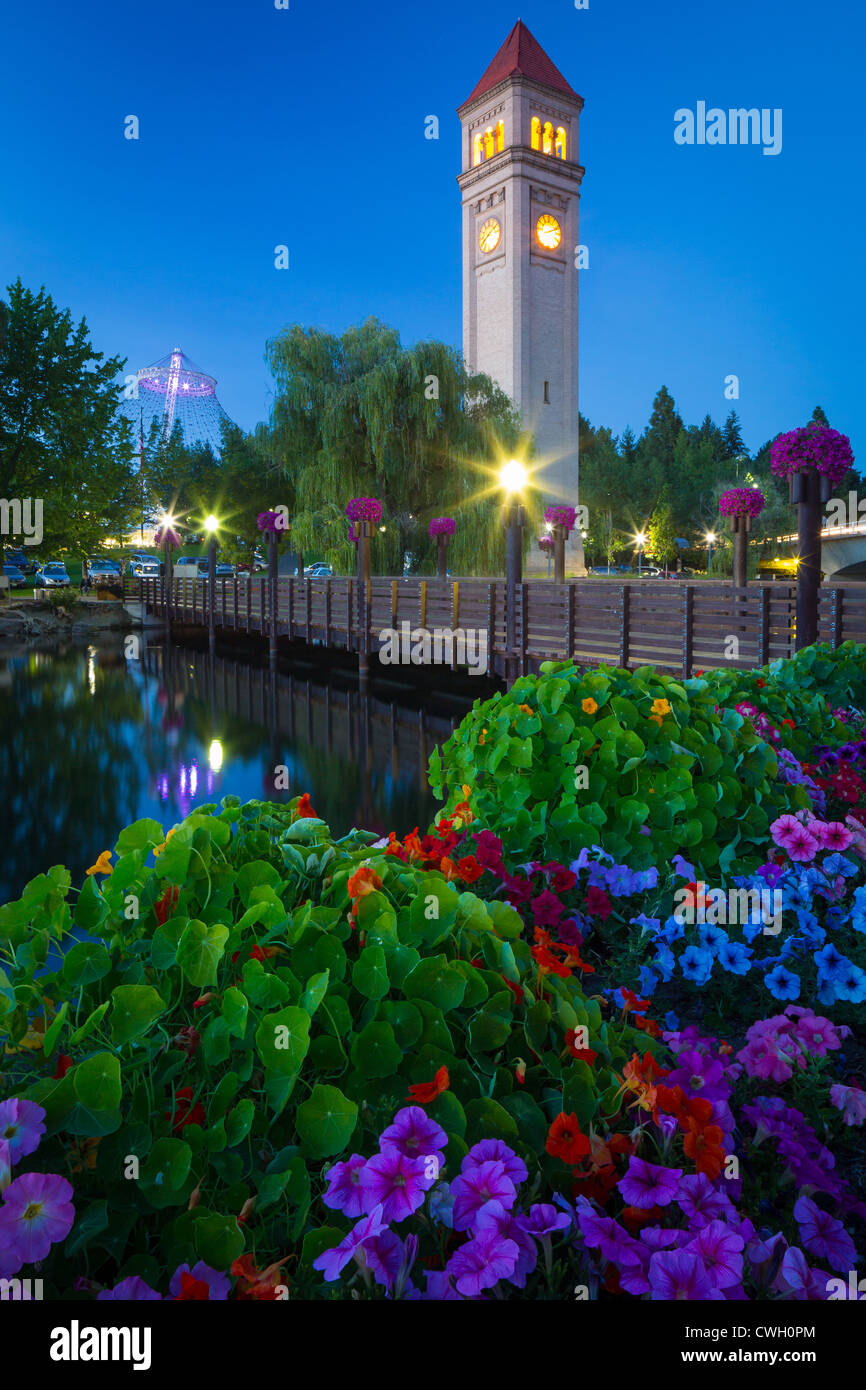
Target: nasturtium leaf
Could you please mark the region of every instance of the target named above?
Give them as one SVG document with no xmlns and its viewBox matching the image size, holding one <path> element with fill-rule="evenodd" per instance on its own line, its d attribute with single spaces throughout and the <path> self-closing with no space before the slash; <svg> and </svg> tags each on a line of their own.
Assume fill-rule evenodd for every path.
<svg viewBox="0 0 866 1390">
<path fill-rule="evenodd" d="M 405 1050 L 411 1048 L 421 1035 L 423 1022 L 420 1012 L 413 1004 L 407 1001 L 384 1001 L 380 1010 L 381 1016 L 392 1028 L 398 1045 Z"/>
<path fill-rule="evenodd" d="M 220 1079 L 213 1091 L 208 1109 L 208 1123 L 213 1124 L 219 1121 L 225 1114 L 238 1089 L 239 1079 L 236 1072 L 230 1071 Z"/>
<path fill-rule="evenodd" d="M 94 1111 L 114 1109 L 120 1105 L 122 1094 L 120 1059 L 109 1052 L 101 1052 L 77 1064 L 69 1073 L 75 1097 L 83 1106 Z"/>
<path fill-rule="evenodd" d="M 420 954 L 414 947 L 401 943 L 390 945 L 385 943 L 383 947 L 386 953 L 386 965 L 391 984 L 397 989 L 401 988 L 406 977 L 421 959 Z"/>
<path fill-rule="evenodd" d="M 157 926 L 151 939 L 151 961 L 155 969 L 161 973 L 166 971 L 177 964 L 177 953 L 178 945 L 189 920 L 184 916 L 176 916 Z"/>
<path fill-rule="evenodd" d="M 212 1268 L 222 1271 L 228 1270 L 233 1262 L 241 1255 L 244 1247 L 244 1235 L 237 1223 L 236 1218 L 217 1214 L 211 1214 L 196 1221 L 194 1227 L 195 1248 L 201 1260 Z"/>
<path fill-rule="evenodd" d="M 165 833 L 159 822 L 150 818 L 142 818 L 121 830 L 116 843 L 116 853 L 121 856 L 137 849 L 146 849 L 163 844 L 165 840 Z"/>
<path fill-rule="evenodd" d="M 355 988 L 368 999 L 381 999 L 389 992 L 389 982 L 385 952 L 381 946 L 368 945 L 364 948 L 353 967 L 352 974 L 352 981 Z"/>
<path fill-rule="evenodd" d="M 466 1113 L 461 1103 L 452 1090 L 448 1090 L 437 1096 L 433 1102 L 425 1107 L 428 1114 L 444 1128 L 449 1137 L 457 1136 L 461 1139 L 465 1137 L 467 1125 Z"/>
<path fill-rule="evenodd" d="M 467 1123 L 467 1142 L 471 1145 L 487 1138 L 501 1138 L 507 1141 L 518 1134 L 517 1122 L 500 1103 L 489 1098 L 481 1098 L 470 1101 L 465 1108 Z"/>
<path fill-rule="evenodd" d="M 334 1086 L 316 1084 L 310 1097 L 298 1106 L 295 1119 L 297 1129 L 307 1153 L 314 1159 L 329 1157 L 342 1152 L 353 1133 L 357 1120 L 358 1106 Z"/>
<path fill-rule="evenodd" d="M 354 1039 L 351 1049 L 351 1059 L 353 1064 L 364 1077 L 387 1077 L 395 1074 L 403 1061 L 403 1051 L 396 1041 L 393 1029 L 388 1022 L 371 1022 Z"/>
<path fill-rule="evenodd" d="M 342 980 L 346 972 L 347 964 L 346 952 L 341 942 L 334 935 L 314 926 L 307 929 L 295 946 L 291 958 L 292 970 L 302 979 L 308 979 L 311 975 L 328 970 L 332 982 Z"/>
<path fill-rule="evenodd" d="M 224 952 L 229 933 L 228 928 L 221 924 L 208 925 L 197 919 L 192 919 L 187 925 L 179 941 L 177 949 L 177 962 L 189 982 L 199 988 L 217 983 L 217 969 Z"/>
<path fill-rule="evenodd" d="M 304 1009 L 294 1006 L 288 1006 L 281 1010 L 264 1016 L 256 1029 L 256 1044 L 259 1056 L 267 1069 L 281 1077 L 293 1076 L 299 1071 L 309 1047 L 310 1016 Z"/>
<path fill-rule="evenodd" d="M 109 915 L 109 907 L 98 888 L 94 877 L 88 877 L 78 896 L 73 915 L 75 924 L 86 932 L 91 932 L 101 925 Z"/>
<path fill-rule="evenodd" d="M 329 971 L 326 970 L 315 975 L 311 976 L 307 983 L 301 999 L 301 1005 L 312 1017 L 327 994 L 330 976 Z"/>
<path fill-rule="evenodd" d="M 248 1000 L 241 990 L 234 986 L 230 986 L 223 993 L 221 1005 L 222 1015 L 226 1022 L 229 1033 L 238 1038 L 243 1038 L 245 1033 L 248 1013 Z"/>
<path fill-rule="evenodd" d="M 504 1046 L 512 1031 L 512 1023 L 510 1011 L 502 1012 L 497 1008 L 492 1008 L 488 1005 L 476 1012 L 469 1024 L 468 1035 L 468 1044 L 471 1051 L 494 1051 Z"/>
<path fill-rule="evenodd" d="M 146 1033 L 167 1006 L 157 991 L 152 986 L 136 984 L 116 986 L 112 991 L 112 1041 L 116 1046 L 120 1046 Z"/>
<path fill-rule="evenodd" d="M 281 883 L 280 875 L 277 869 L 271 864 L 263 860 L 254 860 L 243 865 L 237 872 L 235 879 L 237 889 L 245 908 L 249 907 L 252 890 L 257 887 L 268 886 L 274 888 Z"/>
<path fill-rule="evenodd" d="M 66 1258 L 73 1257 L 81 1253 L 95 1237 L 108 1228 L 109 1222 L 108 1202 L 103 1199 L 90 1204 L 80 1217 L 76 1216 L 75 1224 L 63 1247 Z"/>
<path fill-rule="evenodd" d="M 454 1009 L 462 1003 L 466 990 L 466 981 L 459 971 L 451 966 L 445 955 L 439 955 L 422 959 L 406 977 L 401 988 L 408 999 L 419 998 L 429 1002 L 444 1012 Z"/>
<path fill-rule="evenodd" d="M 105 946 L 99 942 L 84 941 L 72 946 L 64 955 L 62 971 L 64 978 L 72 989 L 78 989 L 95 982 L 107 975 L 111 969 L 111 959 Z"/>
<path fill-rule="evenodd" d="M 96 1029 L 110 1007 L 110 999 L 101 1004 L 91 1012 L 75 1032 L 71 1035 L 70 1046 L 76 1046 L 86 1037 Z"/>
<path fill-rule="evenodd" d="M 265 970 L 259 960 L 248 960 L 242 969 L 243 991 L 254 1008 L 271 1008 L 284 1002 L 290 997 L 291 991 L 288 985 L 271 970 Z"/>
<path fill-rule="evenodd" d="M 8 976 L 4 970 L 0 967 L 0 1017 L 7 1013 L 14 1011 L 17 1005 L 17 1001 L 14 988 Z"/>
<path fill-rule="evenodd" d="M 192 1152 L 189 1145 L 185 1141 L 175 1138 L 161 1138 L 155 1142 L 141 1170 L 141 1182 L 143 1187 L 162 1187 L 175 1192 L 182 1187 L 190 1171 Z"/>
<path fill-rule="evenodd" d="M 231 1045 L 229 1039 L 229 1028 L 226 1020 L 223 1016 L 219 1015 L 212 1018 L 205 1027 L 202 1034 L 202 1051 L 208 1066 L 215 1067 L 228 1059 L 231 1051 Z"/>
<path fill-rule="evenodd" d="M 240 1143 L 249 1134 L 255 1115 L 255 1105 L 249 1098 L 243 1098 L 228 1114 L 225 1121 L 227 1141 L 229 1147 L 233 1147 Z"/>
<path fill-rule="evenodd" d="M 68 1001 L 64 1001 L 61 1006 L 44 1035 L 42 1048 L 44 1057 L 49 1058 L 52 1054 L 56 1043 L 65 1021 L 68 1010 Z"/>
</svg>

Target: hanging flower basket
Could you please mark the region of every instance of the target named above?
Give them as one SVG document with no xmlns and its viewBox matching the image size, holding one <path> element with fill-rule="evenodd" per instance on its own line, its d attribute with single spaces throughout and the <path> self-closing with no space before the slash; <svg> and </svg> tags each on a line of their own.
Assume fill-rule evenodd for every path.
<svg viewBox="0 0 866 1390">
<path fill-rule="evenodd" d="M 439 517 L 431 520 L 429 526 L 429 534 L 431 538 L 435 538 L 439 536 L 453 536 L 456 532 L 456 519 L 448 517 Z"/>
<path fill-rule="evenodd" d="M 355 498 L 350 500 L 346 508 L 346 514 L 351 522 L 362 521 L 367 521 L 378 524 L 382 514 L 382 503 L 374 498 Z"/>
<path fill-rule="evenodd" d="M 570 534 L 576 524 L 576 508 L 568 506 L 551 506 L 546 509 L 544 516 L 545 521 L 551 525 L 564 527 L 566 534 Z"/>
<path fill-rule="evenodd" d="M 853 465 L 854 457 L 849 438 L 827 426 L 812 422 L 810 424 L 778 436 L 771 445 L 771 470 L 777 477 L 788 478 L 803 472 L 813 471 L 825 478 L 830 486 L 837 485 Z"/>
<path fill-rule="evenodd" d="M 276 511 L 266 511 L 258 514 L 256 524 L 260 532 L 279 538 L 288 529 L 283 513 Z"/>
<path fill-rule="evenodd" d="M 179 547 L 181 544 L 181 538 L 178 532 L 170 527 L 161 527 L 156 529 L 154 536 L 154 545 L 158 547 L 160 546 Z"/>
<path fill-rule="evenodd" d="M 538 538 L 538 547 L 544 551 L 553 551 L 555 544 L 553 537 L 549 535 L 543 535 Z"/>
<path fill-rule="evenodd" d="M 752 518 L 759 516 L 766 504 L 766 499 L 763 493 L 757 488 L 732 488 L 721 494 L 719 502 L 719 509 L 722 516 L 734 517 L 743 515 Z"/>
</svg>

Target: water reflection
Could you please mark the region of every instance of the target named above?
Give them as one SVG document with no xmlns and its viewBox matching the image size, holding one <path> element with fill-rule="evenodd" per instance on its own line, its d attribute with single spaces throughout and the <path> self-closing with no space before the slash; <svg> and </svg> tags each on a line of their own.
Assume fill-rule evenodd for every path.
<svg viewBox="0 0 866 1390">
<path fill-rule="evenodd" d="M 18 895 L 26 882 L 55 862 L 67 864 L 75 882 L 127 822 L 151 815 L 167 828 L 194 808 L 228 794 L 287 801 L 304 790 L 338 836 L 355 824 L 381 832 L 427 825 L 438 807 L 425 781 L 430 752 L 447 738 L 470 701 L 450 700 L 435 713 L 404 696 L 397 702 L 316 676 L 308 680 L 193 649 L 144 645 L 139 660 L 125 660 L 121 638 L 108 645 L 0 656 L 0 725 L 6 733 L 0 748 L 0 834 L 4 850 L 0 878 L 0 902 Z"/>
</svg>

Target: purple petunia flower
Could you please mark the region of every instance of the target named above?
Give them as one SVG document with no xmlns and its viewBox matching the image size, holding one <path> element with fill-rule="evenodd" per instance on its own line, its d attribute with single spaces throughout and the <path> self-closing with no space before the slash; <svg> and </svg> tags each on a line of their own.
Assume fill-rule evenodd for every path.
<svg viewBox="0 0 866 1390">
<path fill-rule="evenodd" d="M 540 1238 L 568 1228 L 571 1223 L 567 1215 L 558 1212 L 552 1204 L 538 1203 L 531 1206 L 527 1215 L 519 1219 L 524 1230 L 534 1237 Z"/>
<path fill-rule="evenodd" d="M 123 1280 L 112 1289 L 104 1289 L 97 1294 L 97 1301 L 162 1301 L 162 1295 L 153 1289 L 142 1279 L 138 1276 L 131 1276 Z"/>
<path fill-rule="evenodd" d="M 628 1265 L 640 1265 L 645 1257 L 645 1250 L 614 1219 L 598 1215 L 587 1199 L 580 1197 L 577 1206 L 577 1222 L 586 1245 L 591 1248 L 599 1248 L 605 1259 L 619 1266 Z"/>
<path fill-rule="evenodd" d="M 400 1222 L 422 1205 L 426 1192 L 436 1180 L 436 1175 L 427 1176 L 428 1168 L 424 1157 L 410 1158 L 395 1148 L 390 1148 L 368 1160 L 360 1173 L 365 1209 L 368 1213 L 381 1204 L 383 1223 Z"/>
<path fill-rule="evenodd" d="M 9 1143 L 11 1165 L 15 1164 L 22 1158 L 35 1152 L 45 1132 L 45 1126 L 42 1122 L 46 1115 L 44 1108 L 33 1102 L 13 1097 L 0 1103 L 0 1140 Z"/>
<path fill-rule="evenodd" d="M 652 1254 L 649 1266 L 649 1278 L 652 1301 L 700 1300 L 705 1301 L 718 1301 L 723 1299 L 723 1293 L 713 1285 L 699 1257 L 685 1251 L 663 1251 Z"/>
<path fill-rule="evenodd" d="M 186 1263 L 179 1265 L 172 1276 L 169 1286 L 169 1291 L 173 1299 L 178 1299 L 182 1291 L 182 1275 L 187 1274 L 197 1280 L 207 1284 L 209 1291 L 209 1301 L 226 1301 L 232 1286 L 228 1276 L 212 1268 L 202 1261 L 198 1261 L 192 1268 Z"/>
<path fill-rule="evenodd" d="M 6 1187 L 3 1193 L 3 1204 L 0 1208 L 0 1253 L 16 1255 L 25 1263 L 31 1263 L 45 1258 L 52 1245 L 64 1239 L 72 1227 L 75 1215 L 72 1203 L 73 1187 L 60 1175 L 32 1172 L 22 1174 Z"/>
<path fill-rule="evenodd" d="M 365 1200 L 360 1181 L 360 1174 L 367 1161 L 362 1155 L 352 1154 L 349 1159 L 334 1165 L 326 1174 L 329 1186 L 322 1199 L 325 1205 L 329 1208 L 342 1211 L 347 1217 L 356 1218 L 365 1212 Z"/>
<path fill-rule="evenodd" d="M 517 1244 L 512 1240 L 502 1237 L 494 1228 L 486 1227 L 454 1253 L 446 1268 L 446 1273 L 454 1278 L 458 1292 L 470 1297 L 477 1297 L 483 1289 L 490 1288 L 502 1278 L 508 1278 L 514 1271 L 519 1253 Z"/>
<path fill-rule="evenodd" d="M 510 1209 L 516 1199 L 516 1186 L 506 1172 L 504 1163 L 498 1160 L 484 1161 L 462 1173 L 450 1185 L 455 1199 L 453 1210 L 453 1225 L 455 1230 L 460 1231 L 468 1229 L 472 1226 L 479 1211 L 488 1201 L 499 1201 L 505 1209 Z"/>
<path fill-rule="evenodd" d="M 374 1236 L 367 1238 L 359 1248 L 363 1253 L 363 1258 L 367 1268 L 372 1272 L 376 1282 L 391 1291 L 396 1283 L 404 1262 L 403 1242 L 395 1232 L 386 1228 Z"/>
<path fill-rule="evenodd" d="M 669 1168 L 652 1164 L 632 1155 L 626 1175 L 616 1184 L 625 1202 L 629 1205 L 641 1208 L 667 1205 L 675 1200 L 683 1170 Z"/>
<path fill-rule="evenodd" d="M 734 1208 L 726 1193 L 713 1186 L 706 1174 L 699 1173 L 683 1176 L 675 1200 L 693 1227 L 709 1223 L 717 1219 L 729 1219 L 734 1213 Z"/>
<path fill-rule="evenodd" d="M 743 1254 L 744 1242 L 742 1237 L 728 1227 L 723 1221 L 713 1220 L 699 1231 L 697 1235 L 685 1248 L 685 1252 L 697 1255 L 716 1288 L 724 1289 L 741 1284 L 743 1276 Z"/>
<path fill-rule="evenodd" d="M 8 1185 L 12 1179 L 12 1170 L 11 1149 L 8 1141 L 0 1140 L 0 1194 Z"/>
<path fill-rule="evenodd" d="M 390 1148 L 396 1149 L 409 1158 L 440 1155 L 449 1142 L 445 1130 L 418 1105 L 402 1109 L 396 1114 L 393 1123 L 380 1134 L 379 1145 L 382 1152 Z"/>
<path fill-rule="evenodd" d="M 800 1228 L 800 1235 L 804 1246 L 811 1254 L 824 1259 L 837 1271 L 845 1272 L 854 1267 L 858 1257 L 854 1244 L 842 1223 L 819 1207 L 810 1197 L 802 1196 L 794 1206 L 794 1216 Z"/>
<path fill-rule="evenodd" d="M 538 1250 L 535 1242 L 524 1226 L 525 1217 L 506 1211 L 499 1201 L 490 1201 L 481 1208 L 477 1216 L 475 1226 L 476 1234 L 486 1229 L 495 1229 L 502 1238 L 513 1241 L 518 1248 L 519 1254 L 515 1268 L 508 1280 L 517 1288 L 525 1288 L 527 1275 L 533 1272 L 538 1262 Z"/>
<path fill-rule="evenodd" d="M 313 1268 L 322 1270 L 326 1281 L 331 1282 L 337 1279 L 345 1266 L 353 1257 L 357 1248 L 380 1233 L 384 1227 L 382 1205 L 377 1205 L 374 1210 L 357 1222 L 353 1228 L 337 1246 L 325 1251 L 313 1261 Z"/>
<path fill-rule="evenodd" d="M 490 1138 L 478 1142 L 471 1148 L 461 1164 L 461 1174 L 466 1175 L 486 1161 L 498 1161 L 502 1163 L 509 1179 L 517 1186 L 526 1181 L 528 1174 L 526 1164 L 502 1139 Z"/>
</svg>

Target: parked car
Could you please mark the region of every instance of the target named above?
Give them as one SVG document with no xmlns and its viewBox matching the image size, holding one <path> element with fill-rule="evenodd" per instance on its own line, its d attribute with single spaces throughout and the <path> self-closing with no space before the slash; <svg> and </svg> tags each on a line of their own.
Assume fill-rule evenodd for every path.
<svg viewBox="0 0 866 1390">
<path fill-rule="evenodd" d="M 160 574 L 160 563 L 156 557 L 152 556 L 149 556 L 132 562 L 129 569 L 129 574 L 135 578 L 158 578 Z"/>
<path fill-rule="evenodd" d="M 37 568 L 37 562 L 26 554 L 22 548 L 15 549 L 6 549 L 3 556 L 3 563 L 8 563 L 16 567 L 25 575 L 34 574 Z"/>
<path fill-rule="evenodd" d="M 94 582 L 101 581 L 120 581 L 122 576 L 119 562 L 97 557 L 88 559 L 88 572 Z"/>
<path fill-rule="evenodd" d="M 333 577 L 333 570 L 330 565 L 322 563 L 316 563 L 306 568 L 304 572 L 305 577 L 318 578 L 326 578 Z"/>
<path fill-rule="evenodd" d="M 3 567 L 3 575 L 8 580 L 10 588 L 17 588 L 24 587 L 26 583 L 26 576 L 18 566 L 4 562 Z"/>
<path fill-rule="evenodd" d="M 63 562 L 48 562 L 37 570 L 34 581 L 35 587 L 70 587 L 71 580 Z"/>
</svg>

